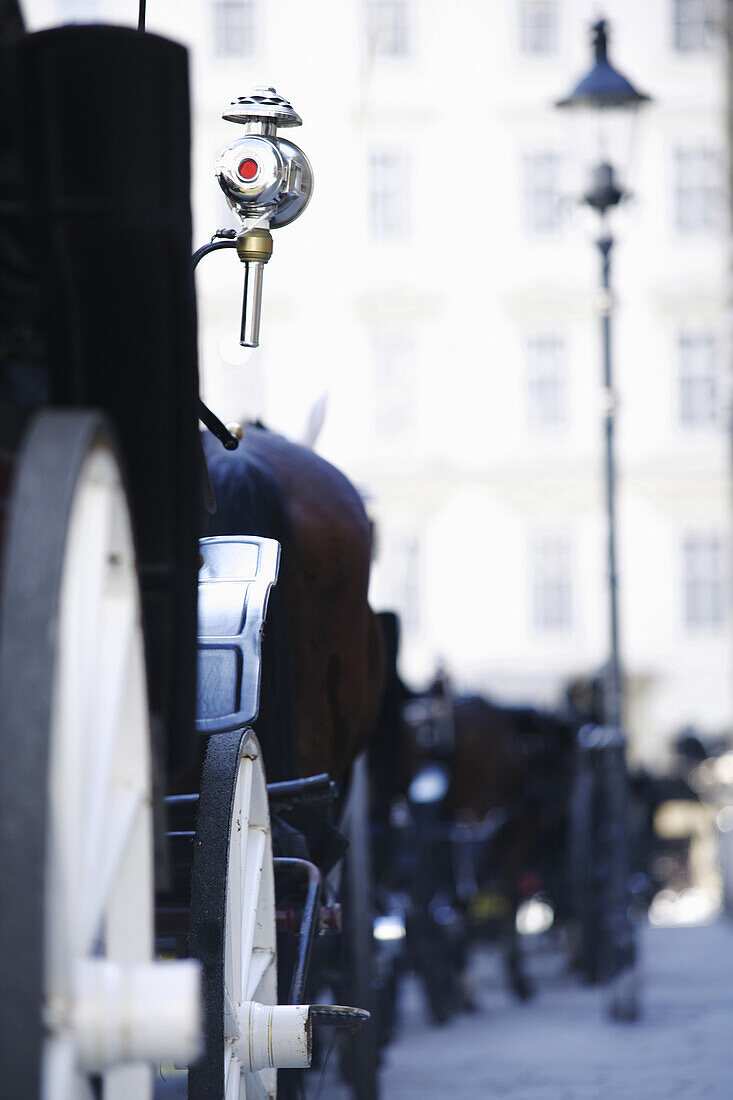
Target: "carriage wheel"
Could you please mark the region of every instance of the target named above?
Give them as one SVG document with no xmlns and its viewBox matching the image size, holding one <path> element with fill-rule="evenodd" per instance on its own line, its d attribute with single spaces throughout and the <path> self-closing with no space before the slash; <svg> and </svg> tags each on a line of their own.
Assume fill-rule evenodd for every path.
<svg viewBox="0 0 733 1100">
<path fill-rule="evenodd" d="M 276 932 L 272 848 L 265 778 L 258 741 L 251 730 L 214 735 L 210 739 L 202 776 L 192 874 L 191 901 L 191 953 L 201 960 L 204 970 L 206 1041 L 204 1058 L 189 1071 L 189 1100 L 259 1100 L 277 1096 L 277 1068 L 306 1068 L 310 1063 L 311 1031 L 309 1006 L 277 1006 Z"/>
<path fill-rule="evenodd" d="M 149 730 L 140 610 L 129 518 L 118 466 L 96 414 L 47 412 L 35 420 L 18 466 L 9 534 L 4 550 L 2 619 L 0 623 L 0 760 L 0 854 L 3 897 L 0 909 L 0 943 L 4 955 L 0 969 L 0 1044 L 4 1097 L 119 1100 L 152 1096 L 153 1060 L 188 1056 L 195 1049 L 198 1011 L 196 970 L 192 963 L 153 964 L 153 860 Z"/>
</svg>

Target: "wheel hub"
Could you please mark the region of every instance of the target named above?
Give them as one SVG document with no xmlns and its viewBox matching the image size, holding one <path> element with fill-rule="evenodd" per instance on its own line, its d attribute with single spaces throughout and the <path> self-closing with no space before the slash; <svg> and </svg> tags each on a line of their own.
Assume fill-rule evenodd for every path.
<svg viewBox="0 0 733 1100">
<path fill-rule="evenodd" d="M 310 1005 L 264 1005 L 252 1000 L 240 1005 L 236 1015 L 239 1033 L 233 1045 L 236 1056 L 243 1066 L 251 1072 L 275 1068 L 308 1068 L 311 1062 L 312 1042 L 312 1030 Z"/>
</svg>

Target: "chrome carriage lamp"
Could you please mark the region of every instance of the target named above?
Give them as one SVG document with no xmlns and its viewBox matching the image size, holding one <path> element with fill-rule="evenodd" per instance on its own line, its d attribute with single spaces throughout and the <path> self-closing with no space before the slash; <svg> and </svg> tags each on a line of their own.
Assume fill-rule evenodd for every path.
<svg viewBox="0 0 733 1100">
<path fill-rule="evenodd" d="M 216 163 L 216 177 L 232 209 L 241 221 L 241 227 L 234 237 L 238 254 L 245 267 L 245 275 L 240 344 L 246 347 L 258 347 L 259 338 L 263 269 L 272 254 L 273 244 L 271 230 L 289 224 L 301 214 L 309 202 L 313 187 L 313 173 L 308 159 L 299 147 L 277 133 L 278 129 L 302 125 L 302 120 L 290 103 L 270 87 L 258 87 L 251 94 L 234 101 L 222 117 L 244 127 L 244 135 L 231 143 L 221 152 Z"/>
</svg>

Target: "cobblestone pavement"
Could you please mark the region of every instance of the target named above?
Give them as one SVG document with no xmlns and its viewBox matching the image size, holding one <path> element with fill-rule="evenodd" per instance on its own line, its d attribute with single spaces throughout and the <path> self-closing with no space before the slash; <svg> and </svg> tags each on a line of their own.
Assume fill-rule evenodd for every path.
<svg viewBox="0 0 733 1100">
<path fill-rule="evenodd" d="M 642 939 L 643 1017 L 637 1024 L 613 1024 L 606 1018 L 604 991 L 580 986 L 563 972 L 558 953 L 541 950 L 532 955 L 531 968 L 538 986 L 537 996 L 527 1005 L 516 1004 L 506 992 L 496 957 L 487 952 L 476 955 L 473 966 L 479 1005 L 476 1013 L 460 1016 L 441 1029 L 428 1025 L 420 991 L 414 982 L 406 982 L 401 999 L 401 1025 L 398 1039 L 387 1051 L 382 1078 L 382 1100 L 494 1100 L 665 1100 L 678 1097 L 692 1100 L 733 1100 L 733 922 L 721 921 L 710 927 L 644 930 Z M 324 1100 L 340 1100 L 350 1094 L 329 1079 L 320 1092 Z"/>
</svg>

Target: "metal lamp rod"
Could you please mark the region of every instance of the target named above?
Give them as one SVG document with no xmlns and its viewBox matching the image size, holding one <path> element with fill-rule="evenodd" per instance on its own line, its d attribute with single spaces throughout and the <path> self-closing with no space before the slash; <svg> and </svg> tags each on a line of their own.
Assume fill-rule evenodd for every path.
<svg viewBox="0 0 733 1100">
<path fill-rule="evenodd" d="M 609 652 L 605 678 L 604 705 L 604 720 L 606 725 L 619 729 L 622 721 L 622 692 L 619 647 L 617 554 L 616 547 L 615 400 L 613 385 L 611 330 L 612 297 L 610 292 L 611 282 L 611 251 L 614 243 L 612 237 L 603 235 L 597 242 L 601 258 L 601 284 L 605 293 L 602 305 L 601 326 L 603 357 L 603 379 L 606 397 L 604 420 L 605 458 L 605 487 L 607 526 L 607 551 L 609 618 Z"/>
</svg>

